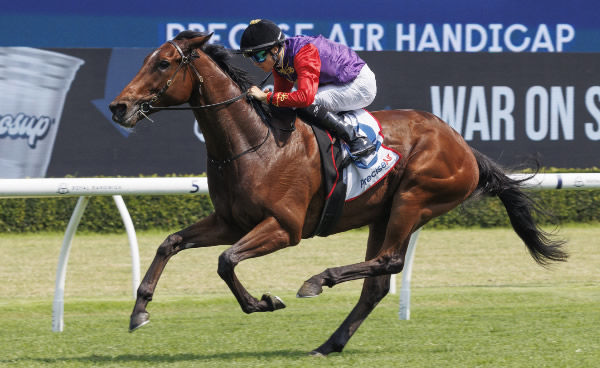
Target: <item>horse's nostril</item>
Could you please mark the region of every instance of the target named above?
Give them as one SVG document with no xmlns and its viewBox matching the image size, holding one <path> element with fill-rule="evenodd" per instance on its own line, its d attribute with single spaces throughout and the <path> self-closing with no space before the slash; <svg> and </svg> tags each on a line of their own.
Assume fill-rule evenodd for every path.
<svg viewBox="0 0 600 368">
<path fill-rule="evenodd" d="M 122 103 L 114 103 L 114 102 L 109 105 L 109 108 L 115 117 L 123 117 L 127 109 L 126 105 Z"/>
</svg>

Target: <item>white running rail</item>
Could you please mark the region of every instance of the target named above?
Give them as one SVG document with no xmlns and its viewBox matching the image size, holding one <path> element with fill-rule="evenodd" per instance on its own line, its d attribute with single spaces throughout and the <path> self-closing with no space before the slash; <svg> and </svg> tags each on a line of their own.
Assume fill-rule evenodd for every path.
<svg viewBox="0 0 600 368">
<path fill-rule="evenodd" d="M 566 189 L 570 190 L 577 189 L 585 189 L 600 188 L 600 173 L 553 173 L 551 174 L 538 174 L 526 181 L 524 185 L 532 189 L 546 190 L 553 189 Z M 410 301 L 411 289 L 410 285 L 412 277 L 413 263 L 419 229 L 411 237 L 405 260 L 404 270 L 402 272 L 402 281 L 399 302 L 399 320 L 410 320 Z M 390 293 L 396 294 L 396 276 L 392 275 L 390 287 Z M 525 174 L 515 174 L 509 176 L 514 179 L 523 179 L 532 176 Z"/>
<path fill-rule="evenodd" d="M 153 195 L 208 194 L 208 186 L 206 177 L 175 177 L 173 178 L 69 178 L 47 179 L 0 179 L 0 198 L 31 197 L 79 197 L 65 233 L 58 262 L 53 307 L 52 330 L 58 332 L 64 330 L 64 289 L 68 259 L 72 241 L 82 216 L 91 196 L 112 196 L 121 215 L 128 236 L 132 261 L 132 286 L 134 299 L 140 280 L 140 270 L 138 244 L 133 224 L 121 195 Z M 600 173 L 561 173 L 557 174 L 537 174 L 526 182 L 526 186 L 536 189 L 587 189 L 600 187 Z M 403 275 L 399 317 L 406 320 L 410 318 L 410 284 L 418 231 L 412 237 L 408 248 Z M 392 275 L 390 292 L 396 294 L 395 275 Z M 525 173 L 510 176 L 516 178 L 529 177 Z"/>
<path fill-rule="evenodd" d="M 128 236 L 132 265 L 132 281 L 133 297 L 136 298 L 136 291 L 140 281 L 140 271 L 139 248 L 133 223 L 121 195 L 168 195 L 191 194 L 208 194 L 207 178 L 203 177 L 186 177 L 182 178 L 78 178 L 44 179 L 0 179 L 0 198 L 37 197 L 69 197 L 78 196 L 79 198 L 66 229 L 59 257 L 56 276 L 52 318 L 52 331 L 61 332 L 64 328 L 64 292 L 68 259 L 73 238 L 91 196 L 112 196 L 119 211 Z"/>
</svg>

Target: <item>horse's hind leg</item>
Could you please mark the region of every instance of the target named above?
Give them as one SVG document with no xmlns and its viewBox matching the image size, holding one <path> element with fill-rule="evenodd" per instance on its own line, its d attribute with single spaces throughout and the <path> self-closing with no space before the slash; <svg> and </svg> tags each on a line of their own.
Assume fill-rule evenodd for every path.
<svg viewBox="0 0 600 368">
<path fill-rule="evenodd" d="M 240 237 L 239 233 L 236 229 L 232 229 L 220 221 L 216 215 L 212 214 L 201 221 L 183 230 L 168 236 L 158 248 L 155 256 L 151 264 L 138 288 L 136 302 L 130 318 L 130 323 L 129 330 L 132 331 L 148 323 L 149 317 L 146 307 L 151 300 L 160 277 L 166 265 L 170 258 L 182 250 L 192 248 L 233 243 Z"/>
<path fill-rule="evenodd" d="M 371 259 L 360 263 L 327 269 L 321 273 L 313 276 L 305 282 L 298 292 L 297 297 L 313 297 L 321 294 L 323 286 L 331 287 L 342 282 L 363 278 L 398 273 L 402 271 L 404 264 L 404 259 L 410 236 L 415 231 L 432 218 L 447 212 L 463 201 L 470 192 L 461 184 L 451 188 L 448 184 L 439 186 L 414 185 L 409 189 L 397 192 L 394 197 L 388 222 L 385 232 L 385 239 L 379 253 Z M 453 179 L 450 184 L 457 181 Z"/>
<path fill-rule="evenodd" d="M 297 294 L 301 297 L 318 295 L 322 290 L 323 285 L 331 287 L 339 283 L 360 278 L 367 278 L 363 287 L 363 293 L 357 305 L 331 338 L 312 353 L 325 355 L 331 352 L 341 351 L 352 335 L 375 306 L 388 292 L 390 274 L 400 272 L 403 267 L 405 257 L 411 234 L 430 219 L 448 211 L 464 200 L 463 194 L 444 191 L 432 192 L 415 187 L 407 191 L 397 193 L 394 198 L 388 222 L 386 227 L 381 226 L 378 230 L 379 234 L 385 233 L 385 239 L 377 250 L 373 247 L 369 252 L 369 260 L 356 264 L 327 269 L 323 272 L 308 279 Z"/>
<path fill-rule="evenodd" d="M 378 233 L 386 238 L 381 241 L 382 245 L 378 249 L 378 253 L 374 254 L 364 262 L 327 269 L 319 274 L 313 276 L 304 283 L 297 293 L 297 297 L 315 297 L 321 293 L 323 286 L 331 287 L 342 282 L 364 278 L 398 273 L 402 271 L 406 249 L 410 235 L 416 229 L 419 216 L 419 206 L 393 206 L 388 223 L 380 225 Z M 415 207 L 414 210 L 408 207 Z M 370 235 L 375 231 L 371 230 Z"/>
<path fill-rule="evenodd" d="M 390 282 L 390 275 L 381 275 L 383 276 L 369 277 L 364 280 L 362 291 L 359 301 L 348 316 L 340 326 L 331 336 L 327 341 L 318 348 L 312 351 L 310 355 L 327 355 L 332 352 L 341 352 L 353 334 L 376 306 L 389 292 Z M 383 242 L 383 235 L 385 232 L 385 226 L 371 226 L 366 259 L 370 259 L 376 256 L 380 249 Z"/>
<path fill-rule="evenodd" d="M 344 321 L 325 343 L 315 350 L 311 351 L 310 355 L 321 355 L 325 356 L 333 352 L 341 352 L 351 337 L 380 301 L 386 296 L 389 291 L 391 275 L 381 275 L 383 276 L 369 277 L 364 280 L 361 296 L 358 302 Z"/>
<path fill-rule="evenodd" d="M 369 237 L 369 243 L 367 255 L 367 261 L 352 265 L 330 268 L 306 281 L 298 293 L 301 296 L 317 296 L 321 291 L 323 285 L 331 287 L 339 283 L 360 278 L 365 278 L 361 295 L 357 304 L 345 320 L 329 339 L 312 353 L 316 355 L 326 355 L 332 352 L 340 352 L 357 329 L 379 302 L 388 293 L 391 274 L 401 272 L 411 233 L 422 225 L 423 220 L 422 216 L 423 210 L 421 201 L 405 201 L 406 196 L 396 195 L 388 221 L 371 227 Z"/>
</svg>

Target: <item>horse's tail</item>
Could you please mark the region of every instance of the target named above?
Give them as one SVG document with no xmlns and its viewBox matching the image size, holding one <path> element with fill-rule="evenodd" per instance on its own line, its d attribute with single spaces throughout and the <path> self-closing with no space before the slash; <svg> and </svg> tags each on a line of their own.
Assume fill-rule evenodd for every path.
<svg viewBox="0 0 600 368">
<path fill-rule="evenodd" d="M 479 168 L 479 179 L 475 194 L 482 194 L 490 196 L 498 196 L 506 209 L 513 229 L 524 242 L 533 258 L 539 265 L 546 265 L 553 261 L 566 261 L 568 255 L 562 248 L 565 242 L 563 240 L 553 239 L 553 235 L 543 231 L 537 224 L 532 215 L 533 211 L 544 215 L 544 210 L 528 195 L 521 190 L 521 184 L 529 178 L 515 180 L 508 177 L 500 167 L 488 157 L 472 148 Z"/>
</svg>

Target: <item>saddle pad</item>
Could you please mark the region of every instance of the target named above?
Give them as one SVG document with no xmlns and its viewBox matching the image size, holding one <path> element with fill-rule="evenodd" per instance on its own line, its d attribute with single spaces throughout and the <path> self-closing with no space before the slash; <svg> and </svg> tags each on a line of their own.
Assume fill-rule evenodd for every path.
<svg viewBox="0 0 600 368">
<path fill-rule="evenodd" d="M 384 136 L 381 131 L 381 127 L 378 121 L 367 111 L 363 109 L 359 109 L 343 114 L 345 120 L 354 126 L 358 126 L 359 130 L 372 142 L 376 145 L 376 151 L 369 156 L 357 160 L 353 160 L 352 164 L 344 168 L 343 173 L 343 180 L 346 185 L 346 196 L 345 201 L 350 201 L 358 197 L 385 177 L 400 160 L 401 154 L 394 150 L 383 145 Z M 344 143 L 346 154 L 350 155 L 348 146 Z"/>
<path fill-rule="evenodd" d="M 311 236 L 326 236 L 330 234 L 340 217 L 344 203 L 358 197 L 387 175 L 390 171 L 399 161 L 401 154 L 382 145 L 383 139 L 379 122 L 367 111 L 362 109 L 347 113 L 343 116 L 349 122 L 360 129 L 376 146 L 376 151 L 368 157 L 358 160 L 351 160 L 348 146 L 340 140 L 335 139 L 326 131 L 316 126 L 312 125 L 321 155 L 322 166 L 326 195 L 324 207 L 322 211 L 319 223 Z"/>
</svg>

